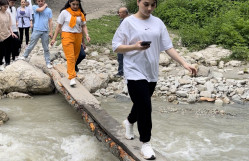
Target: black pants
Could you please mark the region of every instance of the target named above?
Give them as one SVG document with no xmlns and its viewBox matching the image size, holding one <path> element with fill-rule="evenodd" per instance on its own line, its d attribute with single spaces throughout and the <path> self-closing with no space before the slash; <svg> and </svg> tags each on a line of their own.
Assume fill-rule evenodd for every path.
<svg viewBox="0 0 249 161">
<path fill-rule="evenodd" d="M 27 44 L 28 46 L 29 38 L 29 27 L 25 28 L 19 28 L 20 36 L 21 44 L 23 41 L 23 30 L 25 30 L 26 46 Z"/>
<path fill-rule="evenodd" d="M 79 64 L 80 64 L 80 63 L 86 56 L 86 54 L 82 45 L 81 46 L 81 47 L 78 59 L 77 59 L 75 67 L 76 66 Z"/>
<path fill-rule="evenodd" d="M 12 36 L 9 36 L 8 38 L 1 42 L 0 43 L 0 65 L 4 64 L 3 63 L 2 61 L 4 56 L 5 60 L 5 64 L 8 65 L 10 64 L 10 59 L 12 44 Z"/>
<path fill-rule="evenodd" d="M 19 37 L 17 38 L 13 38 L 12 44 L 13 44 L 11 49 L 12 59 L 13 60 L 15 60 L 15 57 L 18 56 L 19 56 L 21 44 L 21 41 L 20 41 L 18 32 L 13 32 Z"/>
<path fill-rule="evenodd" d="M 131 111 L 128 117 L 128 121 L 133 124 L 133 123 L 137 122 L 138 129 L 140 136 L 140 141 L 143 142 L 149 142 L 151 137 L 152 123 L 151 112 L 152 114 L 151 96 L 152 96 L 155 89 L 156 83 L 157 82 L 149 82 L 146 80 L 136 80 L 138 81 L 132 80 L 128 80 L 128 91 L 133 104 Z"/>
</svg>

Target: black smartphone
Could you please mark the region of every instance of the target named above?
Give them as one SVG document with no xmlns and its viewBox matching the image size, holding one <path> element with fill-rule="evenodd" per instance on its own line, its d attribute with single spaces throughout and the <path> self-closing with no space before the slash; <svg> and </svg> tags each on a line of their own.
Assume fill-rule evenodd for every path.
<svg viewBox="0 0 249 161">
<path fill-rule="evenodd" d="M 151 43 L 151 41 L 142 41 L 141 44 L 141 46 L 149 46 Z"/>
</svg>

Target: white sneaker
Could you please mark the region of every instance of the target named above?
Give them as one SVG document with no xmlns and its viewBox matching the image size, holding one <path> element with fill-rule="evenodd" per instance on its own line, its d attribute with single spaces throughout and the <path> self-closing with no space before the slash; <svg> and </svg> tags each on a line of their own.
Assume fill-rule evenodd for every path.
<svg viewBox="0 0 249 161">
<path fill-rule="evenodd" d="M 133 124 L 131 124 L 127 119 L 123 121 L 123 125 L 125 129 L 126 133 L 125 134 L 126 139 L 131 140 L 135 139 L 134 138 L 133 128 Z"/>
<path fill-rule="evenodd" d="M 70 86 L 74 87 L 76 84 L 75 78 L 74 78 L 70 80 Z"/>
<path fill-rule="evenodd" d="M 4 69 L 4 65 L 0 65 L 0 71 L 3 71 Z"/>
<path fill-rule="evenodd" d="M 152 150 L 152 148 L 150 143 L 148 142 L 144 143 L 143 143 L 141 150 L 141 153 L 144 159 L 151 160 L 157 159 L 156 158 L 153 148 Z"/>
<path fill-rule="evenodd" d="M 20 56 L 19 55 L 18 60 L 24 60 L 27 59 L 23 56 Z"/>
<path fill-rule="evenodd" d="M 52 68 L 54 67 L 50 64 L 47 64 L 47 68 L 51 69 Z"/>
</svg>

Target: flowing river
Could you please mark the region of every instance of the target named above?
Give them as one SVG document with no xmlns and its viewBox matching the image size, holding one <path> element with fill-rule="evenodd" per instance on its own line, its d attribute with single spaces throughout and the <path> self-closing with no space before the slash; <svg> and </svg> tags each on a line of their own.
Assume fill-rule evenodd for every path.
<svg viewBox="0 0 249 161">
<path fill-rule="evenodd" d="M 8 122 L 0 127 L 0 160 L 3 161 L 115 161 L 117 160 L 92 134 L 86 126 L 80 116 L 65 100 L 63 96 L 55 94 L 46 96 L 36 96 L 32 99 L 4 99 L 0 100 L 0 109 L 6 112 L 10 118 Z M 217 108 L 213 103 L 199 103 L 187 105 L 176 105 L 165 102 L 161 100 L 153 99 L 153 128 L 151 141 L 153 146 L 170 161 L 249 161 L 249 109 L 248 105 L 229 105 Z M 111 99 L 101 99 L 101 106 L 116 119 L 121 123 L 129 113 L 131 105 L 130 100 L 122 99 Z M 137 137 L 139 135 L 135 125 L 135 133 Z"/>
<path fill-rule="evenodd" d="M 5 112 L 6 112 L 10 119 L 6 124 L 0 126 L 0 161 L 96 161 L 117 161 L 117 159 L 96 139 L 84 123 L 79 113 L 78 113 L 67 103 L 62 95 L 47 95 L 45 96 L 36 96 L 32 99 L 4 99 L 0 100 L 0 109 Z"/>
</svg>

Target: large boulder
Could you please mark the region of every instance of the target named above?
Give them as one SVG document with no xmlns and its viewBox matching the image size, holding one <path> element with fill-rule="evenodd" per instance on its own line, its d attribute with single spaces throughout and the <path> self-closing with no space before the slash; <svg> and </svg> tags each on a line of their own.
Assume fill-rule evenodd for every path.
<svg viewBox="0 0 249 161">
<path fill-rule="evenodd" d="M 86 74 L 84 79 L 82 83 L 88 90 L 89 92 L 93 93 L 97 91 L 97 90 L 102 88 L 106 88 L 108 84 L 110 78 L 109 78 L 108 74 L 103 73 L 99 74 L 92 73 L 90 74 Z"/>
<path fill-rule="evenodd" d="M 0 72 L 0 89 L 3 93 L 18 92 L 28 93 L 37 94 L 45 94 L 52 93 L 54 89 L 54 85 L 50 77 L 44 73 L 41 69 L 37 68 L 22 60 L 19 60 L 6 67 L 4 71 Z"/>
</svg>

